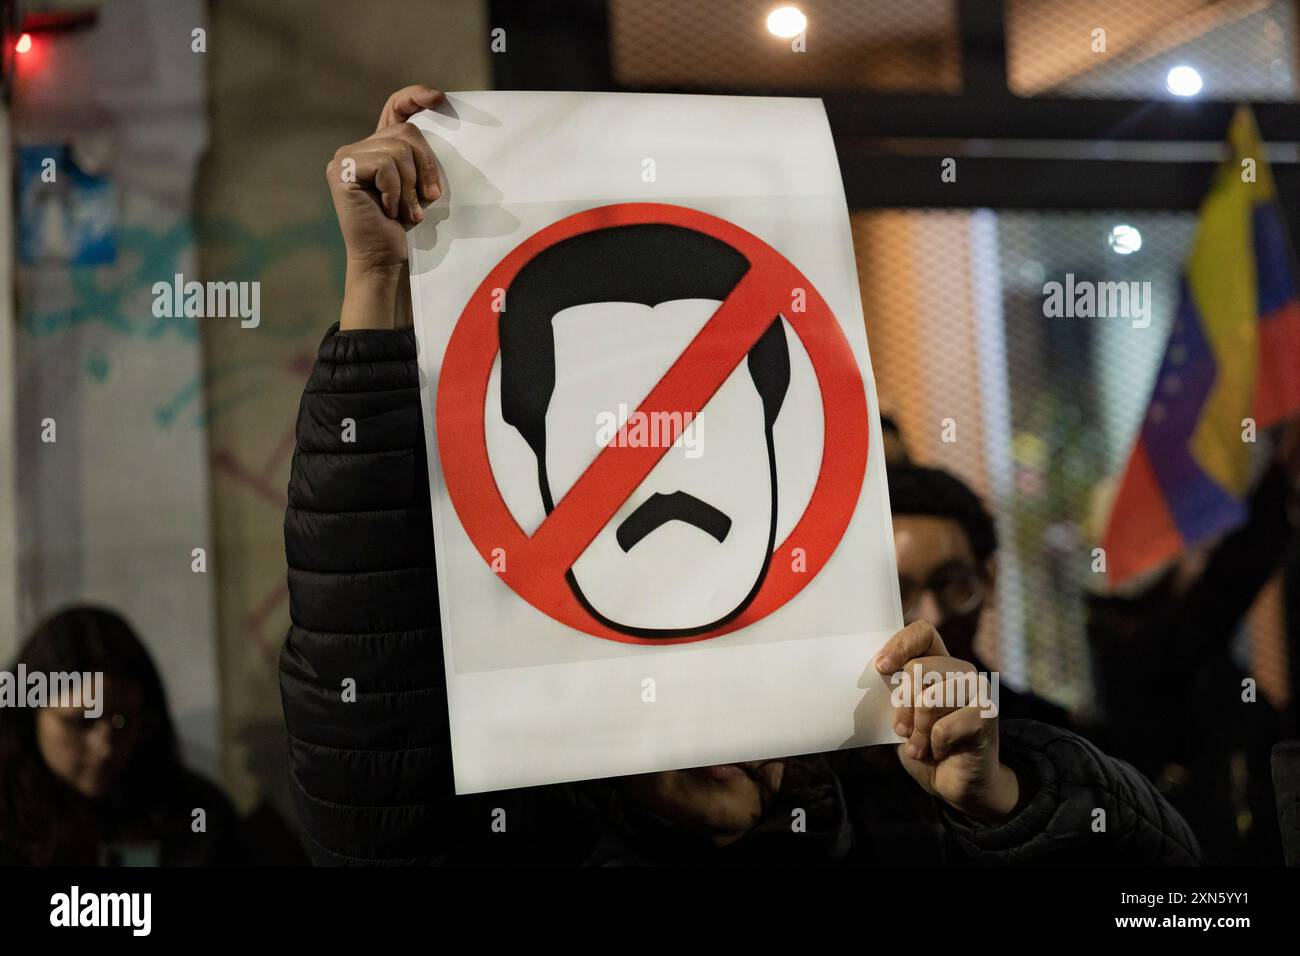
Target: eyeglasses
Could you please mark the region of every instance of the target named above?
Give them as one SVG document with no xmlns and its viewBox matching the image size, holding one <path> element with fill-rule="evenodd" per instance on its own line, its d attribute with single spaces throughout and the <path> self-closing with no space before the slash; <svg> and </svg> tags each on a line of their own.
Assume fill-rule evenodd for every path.
<svg viewBox="0 0 1300 956">
<path fill-rule="evenodd" d="M 946 616 L 960 616 L 970 613 L 980 606 L 987 592 L 987 587 L 983 576 L 977 568 L 964 564 L 951 564 L 939 568 L 926 581 L 918 582 L 906 577 L 900 577 L 899 584 L 901 601 L 905 620 L 909 622 L 916 619 L 918 609 L 922 596 L 928 591 L 933 595 L 937 604 Z"/>
</svg>

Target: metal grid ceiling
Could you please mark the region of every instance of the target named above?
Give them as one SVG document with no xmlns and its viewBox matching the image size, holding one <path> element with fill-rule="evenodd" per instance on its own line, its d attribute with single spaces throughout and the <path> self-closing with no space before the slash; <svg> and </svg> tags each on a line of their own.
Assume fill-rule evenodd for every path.
<svg viewBox="0 0 1300 956">
<path fill-rule="evenodd" d="M 1165 86 L 1169 69 L 1184 65 L 1193 67 L 1205 82 L 1200 97 L 1217 100 L 1295 101 L 1297 92 L 1296 0 L 1064 0 L 1005 0 L 1005 15 L 1009 86 L 1017 95 L 1137 99 L 1176 98 Z M 1096 30 L 1104 31 L 1104 50 L 1097 49 Z"/>
<path fill-rule="evenodd" d="M 848 90 L 949 93 L 960 92 L 960 58 L 955 0 L 911 0 L 902 4 L 856 0 L 803 0 L 795 5 L 807 16 L 806 52 L 793 52 L 790 41 L 771 36 L 764 25 L 769 11 L 782 4 L 737 0 L 654 0 L 611 0 L 609 7 L 613 75 L 624 87 L 671 86 L 759 91 Z"/>
</svg>

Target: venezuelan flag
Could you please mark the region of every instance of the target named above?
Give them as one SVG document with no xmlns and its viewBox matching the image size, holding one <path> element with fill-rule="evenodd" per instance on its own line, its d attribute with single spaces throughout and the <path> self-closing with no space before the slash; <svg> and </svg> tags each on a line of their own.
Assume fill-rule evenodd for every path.
<svg viewBox="0 0 1300 956">
<path fill-rule="evenodd" d="M 1242 440 L 1247 418 L 1261 431 L 1300 411 L 1300 306 L 1294 265 L 1270 170 L 1265 162 L 1252 112 L 1244 106 L 1237 109 L 1229 129 L 1230 159 L 1219 168 L 1200 211 L 1200 221 L 1184 273 L 1175 321 L 1140 430 L 1112 508 L 1103 542 L 1111 578 L 1117 585 L 1244 521 L 1252 472 L 1252 443 Z"/>
</svg>

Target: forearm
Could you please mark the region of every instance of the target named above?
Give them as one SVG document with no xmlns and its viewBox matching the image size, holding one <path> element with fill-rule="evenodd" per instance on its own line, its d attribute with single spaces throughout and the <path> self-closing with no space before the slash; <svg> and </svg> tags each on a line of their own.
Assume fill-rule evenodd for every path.
<svg viewBox="0 0 1300 956">
<path fill-rule="evenodd" d="M 346 272 L 343 302 L 340 315 L 340 331 L 381 330 L 409 328 L 413 325 L 409 287 L 409 271 L 406 263 L 377 267 L 349 261 Z"/>
</svg>

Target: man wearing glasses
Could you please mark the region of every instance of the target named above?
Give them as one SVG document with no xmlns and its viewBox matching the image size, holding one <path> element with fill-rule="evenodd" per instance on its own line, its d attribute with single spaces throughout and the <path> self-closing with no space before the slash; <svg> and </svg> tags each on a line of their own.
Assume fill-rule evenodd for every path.
<svg viewBox="0 0 1300 956">
<path fill-rule="evenodd" d="M 974 647 L 982 612 L 992 598 L 996 577 L 997 536 L 993 519 L 974 492 L 965 483 L 946 471 L 907 464 L 889 468 L 888 479 L 901 598 L 905 623 L 924 619 L 940 632 L 952 658 L 971 662 L 980 673 L 993 670 L 980 658 Z M 1030 693 L 1018 692 L 1000 683 L 998 690 L 999 716 L 1003 719 L 1031 719 L 1057 726 L 1071 726 L 1069 715 L 1063 708 Z"/>
</svg>

